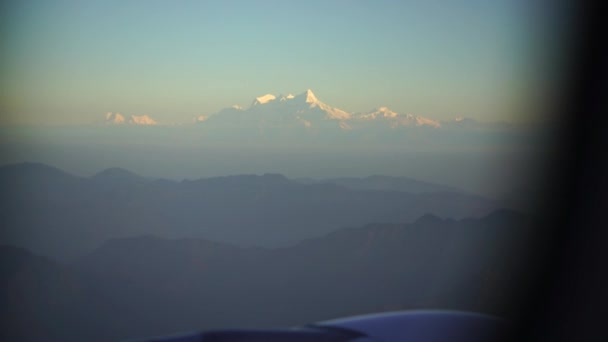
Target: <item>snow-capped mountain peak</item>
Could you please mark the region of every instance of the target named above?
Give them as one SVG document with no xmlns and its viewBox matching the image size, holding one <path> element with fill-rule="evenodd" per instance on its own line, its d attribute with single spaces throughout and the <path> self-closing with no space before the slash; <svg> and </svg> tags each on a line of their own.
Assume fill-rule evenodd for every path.
<svg viewBox="0 0 608 342">
<path fill-rule="evenodd" d="M 315 103 L 319 102 L 318 100 L 312 91 L 312 90 L 309 89 L 304 93 L 305 97 L 305 102 L 308 103 Z"/>
<path fill-rule="evenodd" d="M 291 94 L 284 96 L 280 95 L 276 96 L 272 94 L 268 94 L 254 98 L 250 109 L 259 108 L 255 110 L 271 111 L 275 111 L 283 109 L 289 111 L 295 111 L 301 114 L 301 112 L 317 108 L 319 110 L 324 114 L 324 119 L 335 120 L 342 120 L 350 118 L 350 113 L 341 110 L 330 106 L 318 100 L 313 91 L 309 89 L 304 92 L 295 96 Z M 266 106 L 260 107 L 260 105 L 272 105 L 272 109 Z M 288 107 L 283 107 L 283 104 Z"/>
<path fill-rule="evenodd" d="M 282 102 L 293 99 L 295 97 L 294 95 L 290 93 L 291 94 L 285 95 L 287 96 L 282 96 L 280 97 L 280 101 Z"/>
<path fill-rule="evenodd" d="M 105 117 L 106 117 L 106 123 L 117 124 L 125 124 L 126 122 L 126 120 L 124 116 L 120 113 L 116 113 L 108 112 Z"/>
<path fill-rule="evenodd" d="M 342 110 L 328 105 L 318 99 L 312 91 L 309 89 L 304 92 L 294 97 L 293 100 L 297 103 L 302 103 L 306 104 L 309 109 L 317 108 L 326 113 L 325 119 L 334 120 L 343 120 L 351 118 L 351 113 Z"/>
<path fill-rule="evenodd" d="M 361 122 L 386 122 L 391 128 L 395 128 L 405 126 L 418 126 L 439 127 L 441 126 L 439 122 L 434 120 L 410 114 L 400 114 L 387 107 L 383 106 L 366 113 L 355 115 L 354 118 Z"/>
<path fill-rule="evenodd" d="M 119 112 L 115 113 L 109 112 L 105 114 L 106 123 L 108 124 L 123 125 L 121 124 L 142 125 L 157 125 L 158 123 L 153 119 L 147 115 L 135 116 L 137 115 L 131 115 L 128 120 Z"/>
<path fill-rule="evenodd" d="M 141 125 L 157 125 L 157 122 L 151 118 L 147 115 L 135 116 L 137 115 L 132 115 L 130 120 L 129 121 L 130 124 Z"/>
<path fill-rule="evenodd" d="M 266 94 L 262 96 L 260 96 L 255 98 L 252 104 L 252 106 L 263 104 L 265 104 L 276 99 L 276 96 L 272 94 Z"/>
<path fill-rule="evenodd" d="M 302 127 L 315 130 L 320 129 L 337 128 L 341 130 L 358 130 L 367 127 L 377 127 L 384 126 L 388 128 L 411 127 L 441 127 L 440 123 L 434 120 L 409 114 L 400 114 L 385 106 L 378 107 L 371 111 L 363 113 L 351 113 L 331 106 L 318 99 L 311 89 L 307 90 L 295 96 L 291 94 L 283 95 L 266 94 L 255 98 L 248 109 L 234 108 L 226 108 L 204 120 L 204 124 L 209 127 L 222 125 L 240 127 L 250 126 L 252 130 L 275 129 L 279 127 Z"/>
<path fill-rule="evenodd" d="M 387 107 L 380 107 L 376 109 L 364 114 L 363 114 L 359 116 L 363 119 L 375 119 L 380 117 L 383 118 L 394 118 L 398 116 L 399 114 L 393 111 Z"/>
<path fill-rule="evenodd" d="M 316 97 L 312 90 L 309 89 L 304 92 L 294 97 L 294 99 L 298 102 L 302 102 L 310 104 L 317 104 L 321 102 Z"/>
<path fill-rule="evenodd" d="M 418 126 L 429 126 L 437 128 L 441 126 L 441 124 L 437 121 L 422 117 L 418 116 L 415 117 L 417 127 Z"/>
</svg>

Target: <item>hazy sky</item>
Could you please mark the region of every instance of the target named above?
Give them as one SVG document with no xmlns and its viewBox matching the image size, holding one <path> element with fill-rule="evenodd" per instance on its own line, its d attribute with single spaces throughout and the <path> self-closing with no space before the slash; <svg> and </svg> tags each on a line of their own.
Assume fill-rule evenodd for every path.
<svg viewBox="0 0 608 342">
<path fill-rule="evenodd" d="M 349 111 L 366 111 L 383 104 L 401 113 L 411 113 L 437 119 L 465 116 L 485 120 L 527 120 L 539 117 L 529 103 L 539 100 L 551 63 L 551 43 L 544 39 L 549 8 L 531 7 L 523 1 L 312 1 L 74 1 L 23 0 L 3 3 L 1 23 L 1 123 L 26 123 L 79 124 L 100 120 L 107 111 L 138 115 L 147 114 L 162 122 L 185 122 L 198 115 L 207 115 L 232 104 L 249 105 L 253 97 L 269 93 L 299 93 L 312 88 L 320 100 Z"/>
</svg>

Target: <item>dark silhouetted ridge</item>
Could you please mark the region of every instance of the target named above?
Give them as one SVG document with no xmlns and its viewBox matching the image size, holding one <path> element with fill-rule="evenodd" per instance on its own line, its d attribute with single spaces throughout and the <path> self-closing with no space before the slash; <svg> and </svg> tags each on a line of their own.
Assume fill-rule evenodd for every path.
<svg viewBox="0 0 608 342">
<path fill-rule="evenodd" d="M 122 168 L 115 167 L 113 168 L 109 168 L 102 171 L 94 175 L 91 179 L 98 181 L 123 181 L 127 182 L 138 181 L 144 181 L 145 178 L 130 171 Z"/>
<path fill-rule="evenodd" d="M 60 169 L 43 163 L 23 162 L 24 163 L 11 164 L 0 166 L 0 178 L 8 177 L 19 178 L 27 178 L 32 177 L 43 178 L 47 180 L 72 179 L 76 179 L 77 177 Z"/>
<path fill-rule="evenodd" d="M 150 181 L 129 171 L 118 168 L 107 169 L 90 178 L 79 178 L 47 166 L 36 164 L 24 164 L 0 169 L 0 183 L 5 191 L 0 192 L 0 203 L 4 210 L 0 215 L 0 221 L 7 229 L 0 232 L 0 243 L 16 244 L 46 256 L 63 259 L 86 254 L 110 238 L 151 234 L 167 238 L 185 237 L 206 239 L 244 246 L 278 247 L 292 245 L 305 239 L 321 236 L 343 227 L 357 227 L 372 222 L 411 222 L 428 212 L 443 218 L 459 219 L 486 215 L 497 207 L 493 201 L 462 193 L 414 193 L 402 191 L 358 190 L 331 183 L 318 183 L 306 184 L 291 180 L 280 174 L 238 175 L 177 182 L 165 181 Z M 71 242 L 78 235 L 78 245 Z"/>
<path fill-rule="evenodd" d="M 443 219 L 433 214 L 429 213 L 426 214 L 418 218 L 414 223 L 414 224 L 419 225 L 424 225 L 437 224 L 443 222 Z"/>
</svg>

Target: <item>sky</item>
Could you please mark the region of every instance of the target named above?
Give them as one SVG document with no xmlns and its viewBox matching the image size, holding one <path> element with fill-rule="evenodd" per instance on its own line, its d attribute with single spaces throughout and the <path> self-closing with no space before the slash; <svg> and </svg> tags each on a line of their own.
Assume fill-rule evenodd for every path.
<svg viewBox="0 0 608 342">
<path fill-rule="evenodd" d="M 25 124 L 78 125 L 99 121 L 108 111 L 131 115 L 148 115 L 162 122 L 186 122 L 199 115 L 208 115 L 235 104 L 248 107 L 254 97 L 269 93 L 300 93 L 311 88 L 320 100 L 347 111 L 359 112 L 385 105 L 400 113 L 410 113 L 440 120 L 462 116 L 487 121 L 532 121 L 542 119 L 539 104 L 544 102 L 556 62 L 556 34 L 549 24 L 555 16 L 551 7 L 533 6 L 519 0 L 469 1 L 238 1 L 231 0 L 211 1 L 70 1 L 25 0 L 2 2 L 0 28 L 2 51 L 0 62 L 0 125 Z"/>
</svg>

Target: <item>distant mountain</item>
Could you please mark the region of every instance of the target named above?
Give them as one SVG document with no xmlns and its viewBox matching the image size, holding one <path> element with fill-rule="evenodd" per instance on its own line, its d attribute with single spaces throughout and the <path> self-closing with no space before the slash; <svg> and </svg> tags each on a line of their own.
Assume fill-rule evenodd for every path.
<svg viewBox="0 0 608 342">
<path fill-rule="evenodd" d="M 481 124 L 477 121 L 471 118 L 459 117 L 457 117 L 456 119 L 443 121 L 442 124 L 444 127 L 461 128 L 475 128 L 480 126 Z"/>
<path fill-rule="evenodd" d="M 116 167 L 106 169 L 94 175 L 91 179 L 97 182 L 118 183 L 138 183 L 147 181 L 145 178 L 125 169 Z"/>
<path fill-rule="evenodd" d="M 497 202 L 481 197 L 452 191 L 418 192 L 390 191 L 385 183 L 386 190 L 356 190 L 332 183 L 302 184 L 277 174 L 229 176 L 176 182 L 148 180 L 122 169 L 109 169 L 89 178 L 77 177 L 41 164 L 20 164 L 0 167 L 0 184 L 3 190 L 0 194 L 0 224 L 5 228 L 0 233 L 0 243 L 7 243 L 25 247 L 37 253 L 65 258 L 85 253 L 110 238 L 149 234 L 170 238 L 195 237 L 243 245 L 266 246 L 285 246 L 306 238 L 318 236 L 345 226 L 355 226 L 373 222 L 408 222 L 428 212 L 447 218 L 474 217 L 484 215 L 498 207 Z"/>
<path fill-rule="evenodd" d="M 156 121 L 147 115 L 135 116 L 137 115 L 131 115 L 128 119 L 120 113 L 116 113 L 108 112 L 105 117 L 107 124 L 120 125 L 124 124 L 135 125 L 143 125 L 147 126 L 158 125 Z"/>
<path fill-rule="evenodd" d="M 459 192 L 464 193 L 464 191 L 448 186 L 425 182 L 405 177 L 395 177 L 376 175 L 360 178 L 352 177 L 348 177 L 324 179 L 319 180 L 313 179 L 296 179 L 296 181 L 306 184 L 333 184 L 356 190 L 396 191 L 414 193 L 441 192 Z"/>
<path fill-rule="evenodd" d="M 161 138 L 168 146 L 198 146 L 205 149 L 251 147 L 274 151 L 293 147 L 299 151 L 313 149 L 320 152 L 336 151 L 357 151 L 365 156 L 371 153 L 387 154 L 408 152 L 419 153 L 423 152 L 456 151 L 467 153 L 478 150 L 483 146 L 486 151 L 492 146 L 502 149 L 507 147 L 518 149 L 546 144 L 547 125 L 515 124 L 500 122 L 484 122 L 469 118 L 456 118 L 452 120 L 439 120 L 409 113 L 400 112 L 385 106 L 380 106 L 367 111 L 348 111 L 329 104 L 310 89 L 297 95 L 266 94 L 256 97 L 246 106 L 236 105 L 222 109 L 214 113 L 206 113 L 194 116 L 190 122 L 175 122 L 164 126 L 147 116 L 128 116 L 111 112 L 106 114 L 106 125 L 101 129 L 97 127 L 89 135 L 101 141 L 120 141 L 129 145 L 136 141 L 144 146 L 156 145 Z M 156 125 L 158 129 L 138 129 L 142 126 Z M 74 130 L 70 130 L 67 134 L 73 134 Z"/>
<path fill-rule="evenodd" d="M 97 281 L 69 266 L 57 263 L 44 257 L 34 255 L 23 249 L 0 244 L 0 318 L 0 341 L 105 341 L 120 338 L 114 330 L 122 325 L 112 317 L 119 310 L 129 310 L 123 306 L 116 307 L 114 303 L 105 299 Z"/>
<path fill-rule="evenodd" d="M 319 100 L 310 89 L 305 92 L 295 96 L 291 94 L 285 96 L 268 94 L 255 98 L 250 107 L 246 109 L 236 106 L 224 109 L 213 115 L 197 119 L 203 127 L 242 128 L 246 128 L 259 132 L 276 129 L 295 129 L 312 132 L 328 129 L 350 130 L 374 123 L 380 123 L 389 128 L 395 128 L 403 126 L 419 126 L 440 127 L 440 122 L 418 116 L 409 115 L 402 115 L 392 111 L 386 107 L 381 107 L 367 113 L 351 113 L 331 106 Z"/>
<path fill-rule="evenodd" d="M 437 128 L 441 127 L 441 122 L 423 117 L 410 114 L 403 115 L 393 111 L 387 107 L 380 107 L 378 108 L 366 113 L 357 114 L 352 116 L 353 125 L 359 125 L 359 127 L 375 123 L 379 123 L 388 128 L 410 127 L 415 126 L 419 127 L 421 126 Z"/>
<path fill-rule="evenodd" d="M 409 224 L 369 224 L 361 227 L 341 229 L 320 237 L 304 241 L 291 247 L 273 249 L 240 247 L 199 239 L 165 239 L 152 236 L 144 236 L 110 240 L 69 267 L 7 247 L 0 247 L 2 270 L 0 284 L 9 284 L 10 289 L 3 288 L 5 304 L 0 309 L 12 313 L 3 332 L 12 336 L 40 336 L 46 332 L 45 321 L 35 320 L 40 315 L 48 315 L 61 339 L 88 339 L 97 332 L 101 341 L 106 333 L 114 334 L 113 338 L 134 338 L 192 330 L 233 327 L 249 328 L 296 325 L 336 317 L 380 311 L 421 308 L 459 309 L 498 314 L 506 312 L 517 294 L 515 290 L 524 269 L 535 261 L 527 256 L 532 242 L 529 217 L 504 209 L 480 219 L 446 220 L 428 214 Z M 29 302 L 8 301 L 21 292 Z M 12 322 L 30 322 L 21 325 Z"/>
<path fill-rule="evenodd" d="M 380 129 L 386 132 L 399 131 L 410 128 L 433 128 L 466 130 L 485 129 L 514 129 L 516 125 L 500 122 L 481 122 L 471 118 L 462 117 L 446 120 L 436 120 L 422 116 L 407 113 L 399 113 L 386 106 L 381 106 L 367 111 L 357 112 L 350 112 L 330 105 L 320 100 L 310 88 L 304 92 L 297 95 L 290 94 L 286 95 L 265 94 L 254 98 L 248 106 L 235 105 L 222 109 L 215 113 L 200 115 L 193 118 L 192 122 L 212 132 L 216 129 L 223 129 L 222 134 L 238 133 L 255 134 L 268 133 L 278 129 L 292 131 L 302 131 L 310 134 L 328 130 L 347 131 L 364 131 L 376 129 Z M 160 125 L 157 121 L 148 115 L 124 115 L 118 112 L 107 112 L 105 116 L 105 123 L 109 125 L 149 126 Z"/>
</svg>

